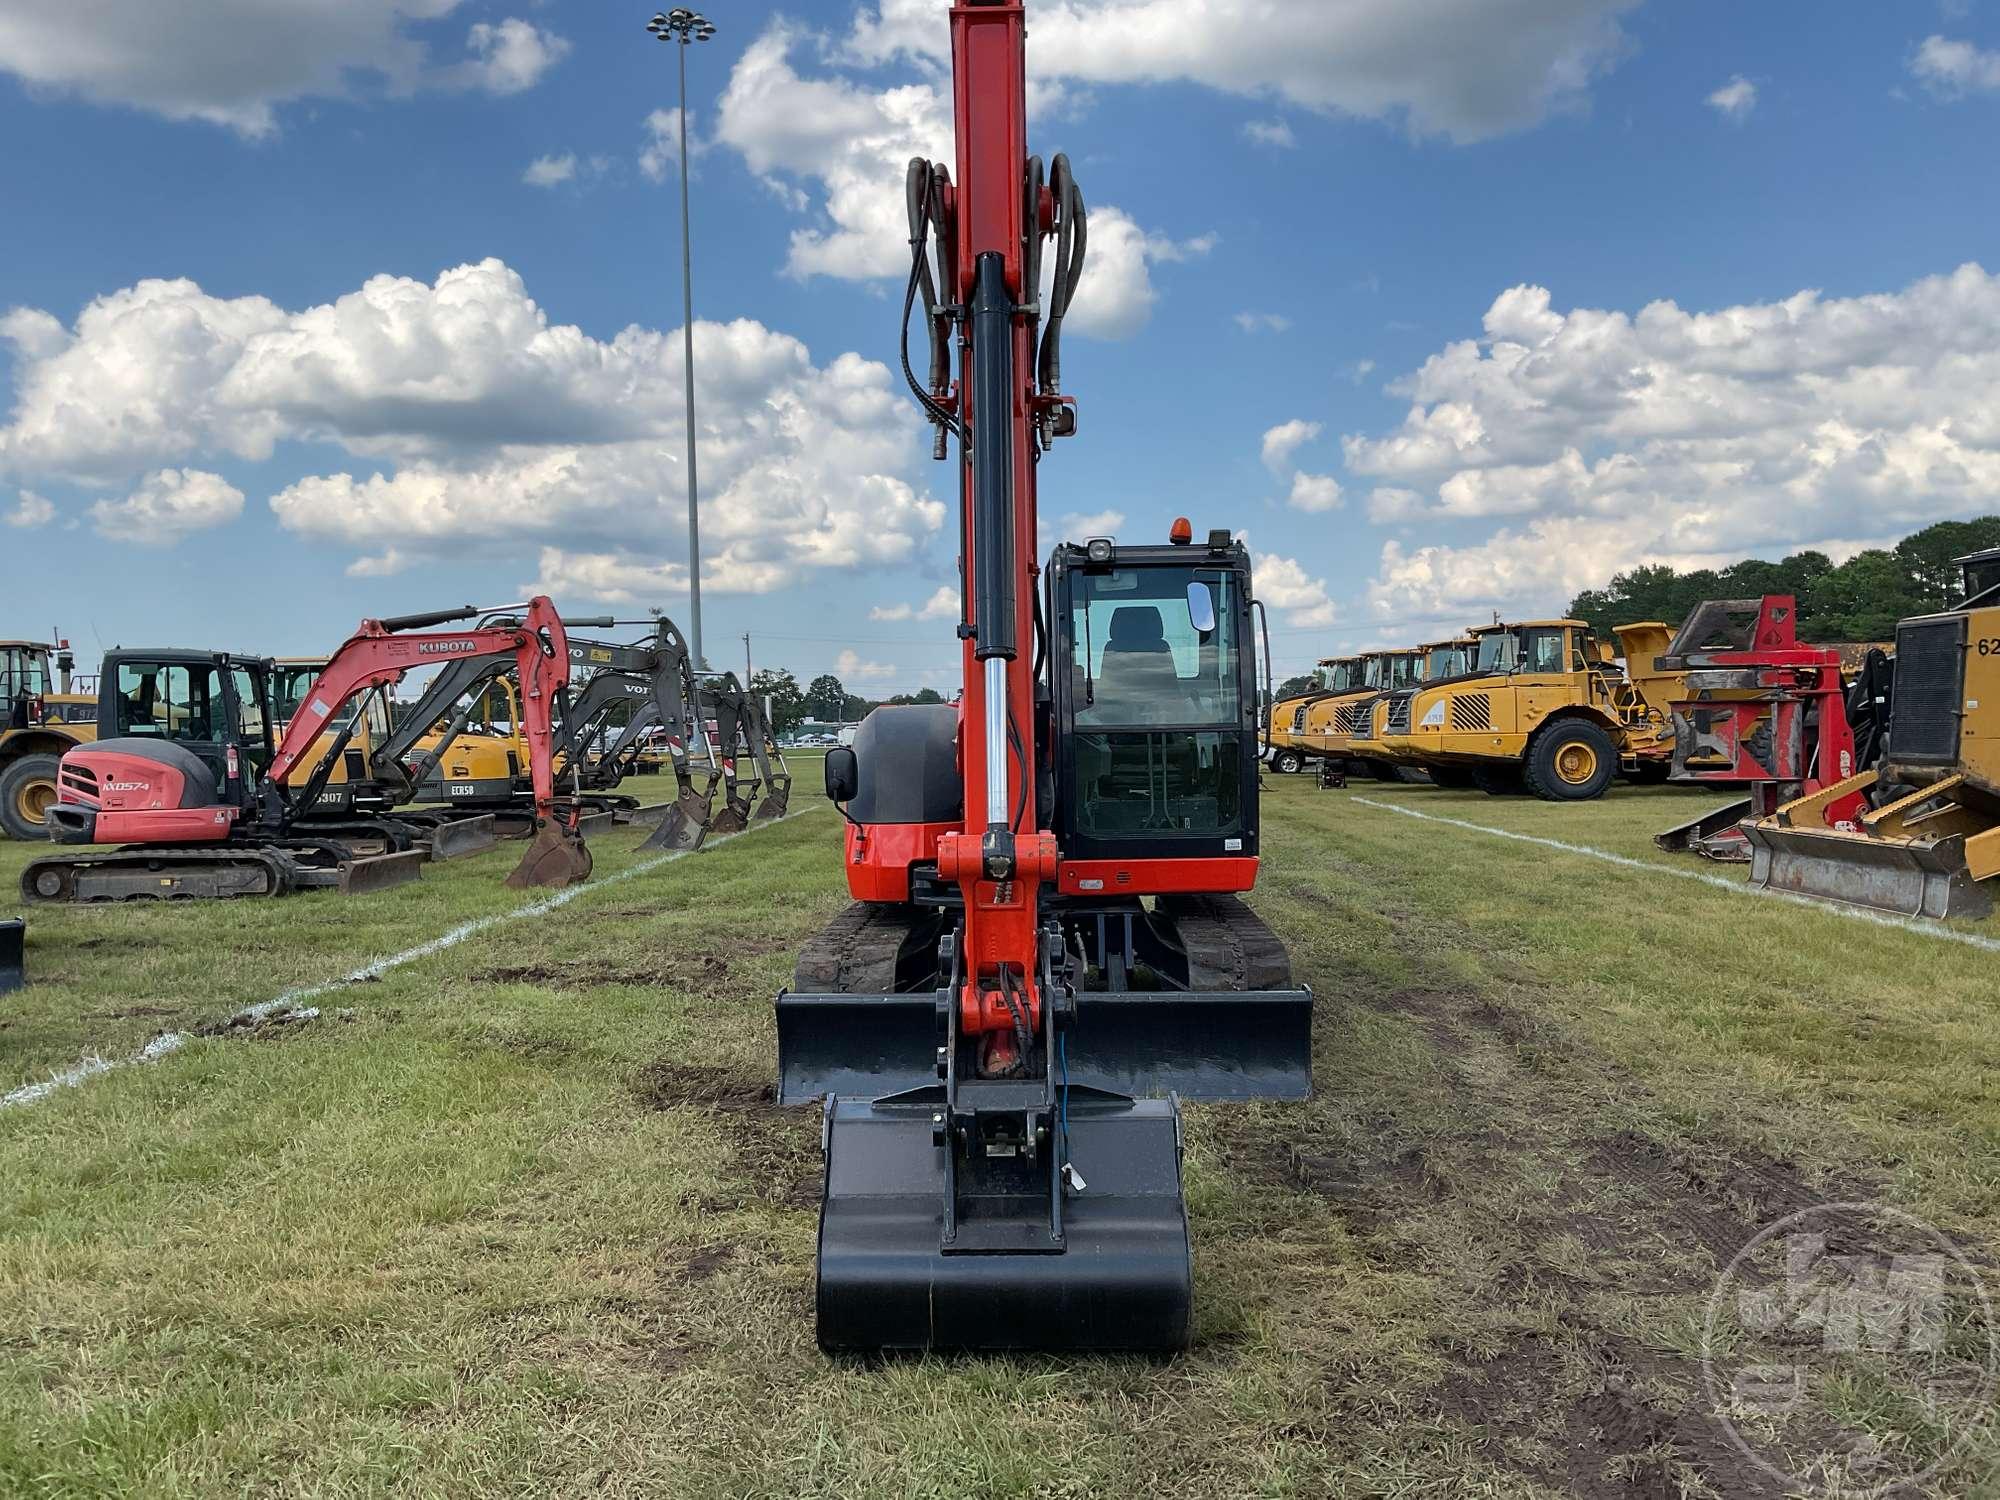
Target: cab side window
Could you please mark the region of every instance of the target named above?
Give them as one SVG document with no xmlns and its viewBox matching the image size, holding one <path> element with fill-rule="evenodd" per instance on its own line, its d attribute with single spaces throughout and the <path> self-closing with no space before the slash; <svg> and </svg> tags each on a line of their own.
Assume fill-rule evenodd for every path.
<svg viewBox="0 0 2000 1500">
<path fill-rule="evenodd" d="M 1558 629 L 1533 629 L 1525 632 L 1523 670 L 1533 673 L 1561 673 L 1567 669 L 1565 631 Z"/>
</svg>

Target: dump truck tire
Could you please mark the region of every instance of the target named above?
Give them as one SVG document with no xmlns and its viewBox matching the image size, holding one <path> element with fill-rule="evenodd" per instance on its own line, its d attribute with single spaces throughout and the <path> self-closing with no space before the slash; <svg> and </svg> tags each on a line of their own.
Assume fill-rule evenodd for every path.
<svg viewBox="0 0 2000 1500">
<path fill-rule="evenodd" d="M 57 799 L 57 775 L 60 759 L 54 754 L 41 753 L 21 756 L 0 771 L 0 827 L 10 839 L 39 842 L 47 840 L 44 810 Z"/>
<path fill-rule="evenodd" d="M 1487 795 L 1496 796 L 1520 795 L 1524 790 L 1520 768 L 1510 765 L 1493 767 L 1480 767 L 1472 770 L 1472 784 Z"/>
<path fill-rule="evenodd" d="M 1461 766 L 1431 766 L 1428 773 L 1433 784 L 1442 789 L 1470 790 L 1477 784 L 1473 772 Z"/>
<path fill-rule="evenodd" d="M 1544 729 L 1530 746 L 1522 772 L 1526 788 L 1544 801 L 1585 801 L 1601 797 L 1618 772 L 1618 750 L 1608 731 L 1585 719 L 1562 720 Z"/>
</svg>

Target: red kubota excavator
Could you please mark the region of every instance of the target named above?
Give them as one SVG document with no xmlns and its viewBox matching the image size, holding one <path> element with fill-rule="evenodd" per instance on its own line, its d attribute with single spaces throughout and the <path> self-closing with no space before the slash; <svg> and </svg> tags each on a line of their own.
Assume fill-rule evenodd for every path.
<svg viewBox="0 0 2000 1500">
<path fill-rule="evenodd" d="M 107 737 L 65 754 L 58 771 L 59 801 L 48 811 L 51 836 L 58 844 L 121 845 L 115 850 L 47 856 L 24 867 L 21 894 L 29 902 L 275 895 L 316 887 L 369 891 L 415 878 L 422 851 L 353 858 L 352 834 L 390 831 L 393 819 L 336 826 L 307 819 L 355 727 L 353 716 L 322 754 L 319 739 L 357 695 L 394 684 L 409 670 L 483 655 L 508 654 L 522 685 L 534 778 L 537 835 L 507 883 L 512 886 L 566 885 L 589 876 L 591 857 L 554 795 L 550 721 L 568 680 L 570 660 L 562 621 L 550 600 L 537 596 L 513 616 L 471 629 L 438 632 L 426 628 L 497 613 L 471 607 L 365 622 L 334 654 L 274 745 L 271 689 L 272 661 L 199 652 L 113 650 L 100 678 L 100 725 Z"/>
<path fill-rule="evenodd" d="M 824 1103 L 825 1173 L 818 1256 L 817 1333 L 824 1349 L 1179 1349 L 1190 1339 L 1193 1271 L 1181 1174 L 1181 1099 L 1303 1098 L 1310 1090 L 1311 991 L 1293 985 L 1284 947 L 1240 899 L 1258 872 L 1256 672 L 1249 554 L 1223 529 L 1198 542 L 1184 519 L 1161 545 L 1063 544 L 1037 569 L 1036 465 L 1076 424 L 1060 385 L 1060 331 L 1083 268 L 1087 219 L 1067 161 L 1025 155 L 1024 8 L 1011 0 L 956 0 L 950 7 L 958 171 L 914 161 L 908 179 L 912 258 L 904 320 L 922 295 L 931 353 L 928 386 L 903 366 L 945 458 L 954 435 L 960 446 L 963 693 L 959 705 L 878 709 L 826 764 L 827 792 L 847 816 L 846 862 L 853 905 L 799 954 L 794 987 L 777 998 L 781 1101 Z M 1048 240 L 1056 244 L 1046 307 L 1038 298 Z"/>
</svg>

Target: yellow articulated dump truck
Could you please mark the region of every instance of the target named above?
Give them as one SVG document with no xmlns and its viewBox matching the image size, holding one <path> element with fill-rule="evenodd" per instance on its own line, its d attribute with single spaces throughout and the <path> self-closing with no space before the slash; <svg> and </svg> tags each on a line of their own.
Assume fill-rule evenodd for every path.
<svg viewBox="0 0 2000 1500">
<path fill-rule="evenodd" d="M 1429 643 L 1422 647 L 1415 681 L 1382 695 L 1373 706 L 1371 730 L 1365 743 L 1359 742 L 1353 747 L 1356 755 L 1398 770 L 1428 770 L 1414 754 L 1410 742 L 1413 700 L 1420 690 L 1463 677 L 1476 670 L 1477 642 L 1470 633 L 1455 639 Z M 1459 784 L 1470 785 L 1469 776 Z"/>
<path fill-rule="evenodd" d="M 1612 651 L 1579 620 L 1543 620 L 1477 627 L 1471 634 L 1475 652 L 1470 670 L 1449 679 L 1418 685 L 1407 701 L 1408 730 L 1399 734 L 1385 725 L 1383 753 L 1398 763 L 1421 765 L 1441 787 L 1475 786 L 1494 795 L 1526 791 L 1547 800 L 1572 801 L 1599 798 L 1621 772 L 1634 780 L 1663 780 L 1670 769 L 1673 737 L 1668 706 L 1678 691 L 1680 676 L 1655 669 L 1672 635 L 1667 626 L 1654 622 L 1615 627 L 1626 660 L 1640 664 L 1637 676 L 1627 674 Z"/>
<path fill-rule="evenodd" d="M 11 839 L 37 841 L 46 839 L 45 813 L 57 799 L 57 771 L 61 756 L 74 746 L 96 739 L 96 694 L 71 691 L 74 660 L 65 641 L 52 646 L 38 641 L 0 640 L 0 834 Z"/>
<path fill-rule="evenodd" d="M 1752 884 L 1902 915 L 1933 918 L 1990 917 L 2000 881 L 2000 548 L 1961 557 L 1964 600 L 1957 609 L 1903 620 L 1898 626 L 1886 745 L 1877 766 L 1779 807 L 1773 815 L 1741 825 L 1752 848 Z M 1859 792 L 1869 808 L 1852 827 L 1828 827 L 1826 809 Z"/>
<path fill-rule="evenodd" d="M 1266 764 L 1275 771 L 1291 775 L 1302 770 L 1309 755 L 1303 743 L 1310 706 L 1322 699 L 1350 694 L 1360 688 L 1363 660 L 1359 655 L 1320 659 L 1314 673 L 1314 685 L 1309 691 L 1280 700 L 1272 706 L 1267 733 Z"/>
<path fill-rule="evenodd" d="M 1395 769 L 1385 761 L 1368 756 L 1375 704 L 1385 695 L 1415 683 L 1423 657 L 1423 651 L 1415 647 L 1366 653 L 1361 659 L 1361 685 L 1345 695 L 1325 697 L 1308 708 L 1303 744 L 1310 754 L 1331 762 L 1336 773 L 1357 770 L 1384 779 L 1395 779 Z"/>
</svg>

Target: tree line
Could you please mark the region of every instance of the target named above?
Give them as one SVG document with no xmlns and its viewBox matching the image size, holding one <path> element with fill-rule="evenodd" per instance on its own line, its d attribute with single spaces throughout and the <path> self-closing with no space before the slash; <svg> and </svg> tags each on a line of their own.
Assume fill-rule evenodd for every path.
<svg viewBox="0 0 2000 1500">
<path fill-rule="evenodd" d="M 883 705 L 936 704 L 947 701 L 938 691 L 927 687 L 914 694 L 901 694 L 877 701 L 851 693 L 834 673 L 820 674 L 802 688 L 795 674 L 784 668 L 764 668 L 753 673 L 751 690 L 769 703 L 772 726 L 779 734 L 790 732 L 809 719 L 821 723 L 856 723 L 875 707 Z"/>
<path fill-rule="evenodd" d="M 1775 562 L 1749 558 L 1722 568 L 1680 572 L 1667 565 L 1642 566 L 1615 575 L 1604 588 L 1583 591 L 1570 602 L 1569 613 L 1605 636 L 1613 625 L 1655 619 L 1677 626 L 1701 600 L 1790 593 L 1798 600 L 1798 631 L 1802 640 L 1825 643 L 1889 642 L 1899 619 L 1952 607 L 1958 601 L 1959 577 L 1954 558 L 2000 545 L 2000 515 L 1971 520 L 1936 523 L 1900 540 L 1893 548 L 1864 550 L 1836 566 L 1825 553 L 1807 549 Z"/>
</svg>

